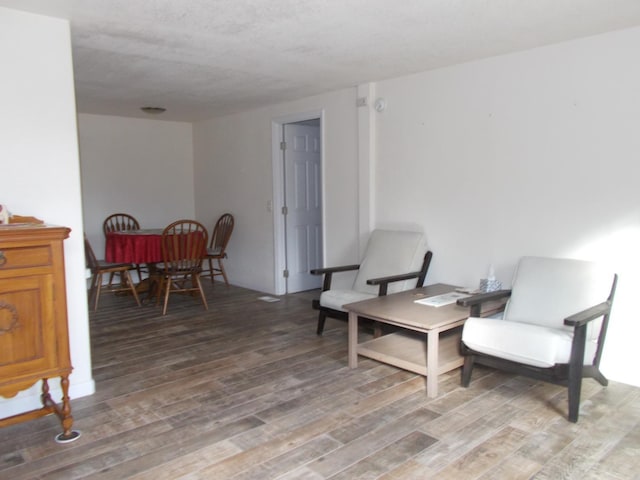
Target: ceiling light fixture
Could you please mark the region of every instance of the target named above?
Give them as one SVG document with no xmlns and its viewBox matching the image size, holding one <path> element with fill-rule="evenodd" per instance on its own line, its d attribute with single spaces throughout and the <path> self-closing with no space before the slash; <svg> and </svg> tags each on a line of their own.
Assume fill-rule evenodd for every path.
<svg viewBox="0 0 640 480">
<path fill-rule="evenodd" d="M 166 108 L 160 107 L 155 107 L 148 106 L 144 107 L 141 107 L 141 110 L 146 113 L 152 115 L 164 113 L 166 110 Z"/>
</svg>

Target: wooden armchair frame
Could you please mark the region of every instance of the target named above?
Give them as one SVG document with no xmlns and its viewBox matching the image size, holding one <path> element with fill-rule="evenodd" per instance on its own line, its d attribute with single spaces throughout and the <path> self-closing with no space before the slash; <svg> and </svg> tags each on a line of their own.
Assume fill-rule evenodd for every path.
<svg viewBox="0 0 640 480">
<path fill-rule="evenodd" d="M 389 284 L 400 281 L 410 280 L 416 277 L 416 286 L 422 286 L 427 274 L 433 254 L 431 251 L 427 251 L 424 256 L 422 265 L 420 271 L 369 279 L 365 282 L 369 285 L 379 286 L 378 296 L 386 296 Z M 319 299 L 312 300 L 312 307 L 319 311 L 317 329 L 316 333 L 320 335 L 323 333 L 326 317 L 336 318 L 343 320 L 347 320 L 349 315 L 345 312 L 322 306 Z M 322 291 L 326 291 L 331 289 L 332 278 L 334 273 L 338 273 L 358 270 L 361 266 L 358 264 L 314 269 L 309 272 L 315 275 L 324 275 Z"/>
<path fill-rule="evenodd" d="M 605 387 L 609 382 L 599 370 L 599 366 L 617 283 L 617 275 L 614 275 L 613 282 L 610 293 L 606 301 L 576 313 L 564 319 L 564 325 L 569 326 L 574 329 L 569 363 L 557 364 L 549 368 L 537 367 L 512 361 L 472 350 L 461 341 L 461 352 L 464 356 L 464 363 L 461 374 L 461 384 L 465 387 L 469 387 L 473 365 L 477 363 L 497 369 L 564 386 L 568 388 L 568 420 L 574 423 L 578 421 L 582 378 L 593 378 Z M 457 304 L 464 307 L 470 307 L 470 317 L 479 317 L 481 305 L 485 302 L 511 296 L 511 290 L 502 290 L 494 292 L 482 294 L 458 300 Z M 590 322 L 602 317 L 602 322 L 595 355 L 590 365 L 584 365 L 585 348 L 587 337 L 587 327 Z"/>
</svg>

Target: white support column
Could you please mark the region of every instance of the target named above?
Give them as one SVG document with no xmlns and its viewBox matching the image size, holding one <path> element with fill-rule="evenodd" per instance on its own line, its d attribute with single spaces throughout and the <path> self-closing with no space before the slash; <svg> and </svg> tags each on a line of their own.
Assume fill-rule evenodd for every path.
<svg viewBox="0 0 640 480">
<path fill-rule="evenodd" d="M 375 100 L 375 82 L 357 86 L 358 124 L 358 195 L 359 209 L 358 213 L 359 255 L 363 252 L 370 233 L 374 224 L 375 199 L 374 199 L 376 144 L 375 112 L 372 105 Z"/>
</svg>

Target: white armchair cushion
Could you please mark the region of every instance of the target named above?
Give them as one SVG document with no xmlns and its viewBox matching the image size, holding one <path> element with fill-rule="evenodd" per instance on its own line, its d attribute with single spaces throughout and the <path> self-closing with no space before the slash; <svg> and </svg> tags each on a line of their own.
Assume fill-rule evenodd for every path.
<svg viewBox="0 0 640 480">
<path fill-rule="evenodd" d="M 355 290 L 332 290 L 323 291 L 320 296 L 320 305 L 335 310 L 342 311 L 346 311 L 343 307 L 343 305 L 363 300 L 365 300 L 377 297 L 377 294 L 372 294 L 354 291 Z"/>
<path fill-rule="evenodd" d="M 527 323 L 561 329 L 572 333 L 572 328 L 564 325 L 564 319 L 583 310 L 596 305 L 607 299 L 611 286 L 612 273 L 605 270 L 596 263 L 578 260 L 532 257 L 522 257 L 515 272 L 512 288 L 512 294 L 503 316 L 507 321 Z M 600 321 L 595 321 L 589 328 L 588 338 L 594 338 L 598 336 Z"/>
<path fill-rule="evenodd" d="M 525 323 L 507 321 L 502 319 L 470 317 L 465 323 L 462 336 L 462 340 L 466 346 L 476 351 L 515 362 L 545 368 L 551 367 L 557 363 L 569 363 L 572 341 L 572 331 Z M 597 343 L 593 341 L 586 341 L 584 364 L 591 364 L 597 348 Z"/>
<path fill-rule="evenodd" d="M 380 287 L 366 284 L 367 280 L 376 278 L 413 272 L 420 270 L 427 250 L 426 238 L 422 232 L 379 230 L 374 230 L 369 239 L 362 262 L 352 288 L 356 292 L 366 293 L 377 296 Z M 406 281 L 390 283 L 387 293 L 391 294 L 416 287 L 416 278 Z"/>
</svg>

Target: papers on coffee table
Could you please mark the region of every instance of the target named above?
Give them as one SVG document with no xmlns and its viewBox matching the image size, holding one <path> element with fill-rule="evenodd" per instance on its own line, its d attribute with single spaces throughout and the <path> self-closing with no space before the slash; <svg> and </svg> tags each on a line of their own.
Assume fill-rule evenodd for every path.
<svg viewBox="0 0 640 480">
<path fill-rule="evenodd" d="M 458 299 L 470 297 L 471 295 L 464 293 L 454 291 L 448 293 L 420 299 L 413 301 L 416 303 L 433 307 L 439 307 L 455 303 Z"/>
</svg>

